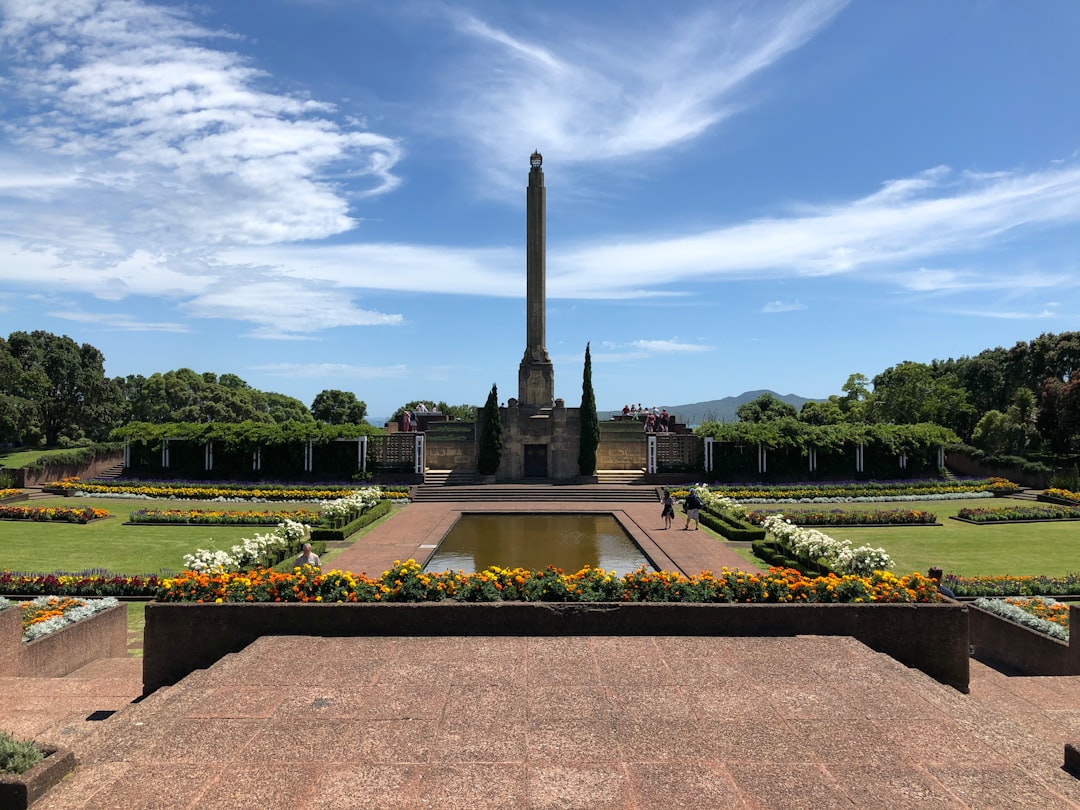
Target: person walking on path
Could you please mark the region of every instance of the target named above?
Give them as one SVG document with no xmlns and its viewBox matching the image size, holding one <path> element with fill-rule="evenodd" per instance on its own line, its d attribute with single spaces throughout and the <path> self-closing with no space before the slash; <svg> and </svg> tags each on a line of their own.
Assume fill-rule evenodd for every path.
<svg viewBox="0 0 1080 810">
<path fill-rule="evenodd" d="M 662 517 L 664 521 L 664 529 L 670 529 L 673 520 L 675 516 L 674 505 L 674 500 L 669 490 L 665 490 L 663 501 Z"/>
<path fill-rule="evenodd" d="M 691 488 L 684 502 L 684 507 L 687 517 L 686 524 L 683 530 L 689 530 L 689 525 L 692 520 L 695 523 L 694 530 L 699 530 L 699 511 L 702 505 L 700 498 L 694 488 Z"/>
</svg>

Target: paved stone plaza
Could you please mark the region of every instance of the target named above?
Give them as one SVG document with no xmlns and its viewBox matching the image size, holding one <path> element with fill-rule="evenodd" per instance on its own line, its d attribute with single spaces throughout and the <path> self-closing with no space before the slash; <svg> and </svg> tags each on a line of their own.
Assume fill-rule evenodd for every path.
<svg viewBox="0 0 1080 810">
<path fill-rule="evenodd" d="M 1080 678 L 1012 678 L 972 661 L 971 693 L 964 695 L 849 638 L 599 637 L 547 638 L 347 638 L 269 637 L 134 704 L 141 685 L 138 659 L 105 660 L 60 679 L 0 678 L 0 723 L 12 732 L 74 749 L 80 766 L 34 808 L 483 808 L 970 807 L 1080 807 L 1080 782 L 1061 769 L 1064 743 L 1080 740 Z M 334 559 L 330 565 L 377 574 L 395 560 L 415 556 L 461 506 L 415 503 Z M 746 564 L 708 532 L 661 531 L 658 504 L 613 504 L 676 566 L 691 571 Z M 580 512 L 582 504 L 555 504 L 543 509 Z M 507 510 L 507 505 L 469 505 L 468 511 Z"/>
</svg>

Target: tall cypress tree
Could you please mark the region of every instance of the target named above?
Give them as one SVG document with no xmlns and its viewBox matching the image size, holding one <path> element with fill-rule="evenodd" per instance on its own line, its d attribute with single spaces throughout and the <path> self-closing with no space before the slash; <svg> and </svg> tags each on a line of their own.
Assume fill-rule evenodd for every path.
<svg viewBox="0 0 1080 810">
<path fill-rule="evenodd" d="M 494 475 L 499 468 L 503 446 L 501 416 L 499 410 L 497 388 L 494 383 L 483 410 L 483 422 L 480 435 L 477 462 L 477 471 L 482 475 Z"/>
<path fill-rule="evenodd" d="M 585 355 L 580 413 L 581 426 L 579 460 L 579 470 L 581 475 L 590 476 L 595 474 L 597 463 L 597 450 L 600 439 L 600 429 L 591 377 L 591 360 L 590 347 L 587 342 Z"/>
</svg>

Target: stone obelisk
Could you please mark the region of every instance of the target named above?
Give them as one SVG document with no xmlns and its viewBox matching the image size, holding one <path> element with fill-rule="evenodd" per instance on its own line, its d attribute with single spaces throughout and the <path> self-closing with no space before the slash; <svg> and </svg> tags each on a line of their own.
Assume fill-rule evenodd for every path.
<svg viewBox="0 0 1080 810">
<path fill-rule="evenodd" d="M 551 407 L 554 396 L 554 370 L 546 349 L 546 193 L 542 168 L 542 157 L 537 151 L 530 156 L 530 168 L 527 193 L 527 335 L 525 352 L 519 368 L 519 405 L 532 408 Z"/>
</svg>

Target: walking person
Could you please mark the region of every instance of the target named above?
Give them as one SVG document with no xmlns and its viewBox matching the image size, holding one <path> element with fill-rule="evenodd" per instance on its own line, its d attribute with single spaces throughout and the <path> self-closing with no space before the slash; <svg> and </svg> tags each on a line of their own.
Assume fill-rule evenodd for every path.
<svg viewBox="0 0 1080 810">
<path fill-rule="evenodd" d="M 695 489 L 691 488 L 684 502 L 684 507 L 687 517 L 686 524 L 683 530 L 689 530 L 689 525 L 692 520 L 695 523 L 694 530 L 699 530 L 699 513 L 702 503 Z"/>
<path fill-rule="evenodd" d="M 669 490 L 665 490 L 663 501 L 662 517 L 664 521 L 664 529 L 670 529 L 675 516 L 674 505 L 674 500 Z"/>
</svg>

